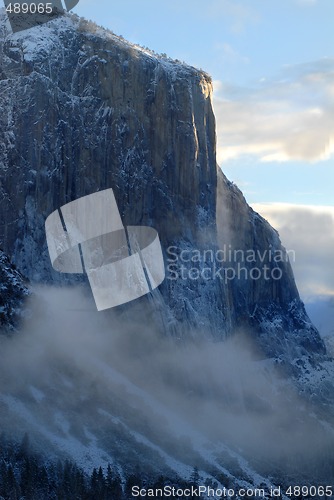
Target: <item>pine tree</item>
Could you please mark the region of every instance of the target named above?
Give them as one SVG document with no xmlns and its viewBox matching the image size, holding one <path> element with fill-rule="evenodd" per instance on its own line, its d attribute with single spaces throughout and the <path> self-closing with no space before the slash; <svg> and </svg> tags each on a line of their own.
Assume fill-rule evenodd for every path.
<svg viewBox="0 0 334 500">
<path fill-rule="evenodd" d="M 20 485 L 21 491 L 23 496 L 29 498 L 33 495 L 34 487 L 34 482 L 32 465 L 30 460 L 28 456 L 26 456 L 23 463 L 22 468 L 20 481 Z"/>
<path fill-rule="evenodd" d="M 94 468 L 91 477 L 90 488 L 92 496 L 96 495 L 98 491 L 98 476 L 96 468 Z"/>
<path fill-rule="evenodd" d="M 105 480 L 103 472 L 102 467 L 100 466 L 97 473 L 97 488 L 98 498 L 99 498 L 103 499 L 105 496 Z"/>
<path fill-rule="evenodd" d="M 18 500 L 20 494 L 20 490 L 16 480 L 12 466 L 13 465 L 9 465 L 7 469 L 6 486 L 7 494 L 6 498 L 8 498 L 8 500 Z"/>
<path fill-rule="evenodd" d="M 121 500 L 123 496 L 123 492 L 122 488 L 121 479 L 118 473 L 113 473 L 113 472 L 109 463 L 107 470 L 106 483 L 106 497 L 108 500 L 111 498 L 114 500 Z"/>
<path fill-rule="evenodd" d="M 18 454 L 18 458 L 26 458 L 30 451 L 30 441 L 28 433 L 25 433 L 22 440 L 20 445 Z"/>
<path fill-rule="evenodd" d="M 142 486 L 142 482 L 139 474 L 133 474 L 128 477 L 126 482 L 125 491 L 127 496 L 131 497 L 132 492 L 132 488 L 133 486 L 137 486 L 141 487 Z"/>
<path fill-rule="evenodd" d="M 200 480 L 198 468 L 199 467 L 195 466 L 191 475 L 190 480 L 192 486 L 196 486 L 197 487 L 199 483 L 199 478 Z"/>
</svg>

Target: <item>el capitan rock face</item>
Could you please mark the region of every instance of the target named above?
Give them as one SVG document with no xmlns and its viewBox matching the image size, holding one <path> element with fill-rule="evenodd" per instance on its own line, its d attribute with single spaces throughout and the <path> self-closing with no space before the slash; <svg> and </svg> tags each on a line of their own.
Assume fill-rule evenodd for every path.
<svg viewBox="0 0 334 500">
<path fill-rule="evenodd" d="M 211 103 L 212 85 L 206 74 L 191 67 L 153 55 L 101 29 L 92 28 L 85 22 L 66 16 L 43 26 L 13 35 L 7 32 L 2 18 L 0 100 L 1 104 L 0 135 L 1 214 L 0 243 L 20 270 L 34 282 L 67 281 L 73 279 L 52 270 L 46 246 L 44 224 L 48 215 L 59 207 L 75 199 L 106 188 L 113 188 L 124 225 L 152 225 L 159 233 L 168 265 L 168 247 L 177 247 L 177 252 L 210 249 L 214 252 L 226 246 L 245 251 L 252 249 L 264 253 L 270 248 L 283 252 L 278 235 L 264 219 L 250 209 L 239 190 L 227 180 L 216 165 L 215 148 L 215 121 Z M 206 331 L 218 339 L 230 334 L 236 326 L 254 330 L 266 355 L 278 357 L 287 353 L 286 336 L 290 338 L 289 361 L 302 355 L 325 354 L 324 344 L 308 319 L 299 297 L 289 262 L 268 263 L 270 269 L 278 265 L 282 272 L 280 280 L 170 279 L 169 275 L 154 297 L 163 305 L 166 331 L 178 336 L 185 334 L 191 329 Z M 188 270 L 195 265 L 200 270 L 214 262 L 182 263 Z M 255 263 L 245 263 L 250 269 Z"/>
<path fill-rule="evenodd" d="M 49 279 L 52 272 L 46 254 L 44 229 L 40 225 L 52 210 L 76 198 L 109 187 L 113 188 L 125 224 L 163 224 L 165 240 L 179 237 L 187 229 L 189 238 L 193 239 L 203 230 L 197 215 L 201 208 L 207 213 L 208 229 L 214 227 L 216 190 L 215 127 L 210 97 L 211 87 L 208 77 L 194 69 L 156 58 L 112 36 L 99 36 L 80 30 L 78 23 L 66 18 L 48 26 L 9 37 L 2 44 L 2 119 L 1 130 L 3 195 L 11 193 L 7 204 L 3 196 L 2 212 L 7 223 L 15 221 L 19 234 L 4 230 L 1 238 L 8 249 L 14 250 L 14 259 L 31 278 L 37 280 Z M 36 252 L 35 262 L 28 261 L 32 253 L 31 244 Z M 27 226 L 34 226 L 35 234 L 31 233 Z M 44 260 L 39 258 L 44 245 Z M 16 244 L 19 238 L 23 247 Z M 53 277 L 62 278 L 56 273 Z"/>
</svg>

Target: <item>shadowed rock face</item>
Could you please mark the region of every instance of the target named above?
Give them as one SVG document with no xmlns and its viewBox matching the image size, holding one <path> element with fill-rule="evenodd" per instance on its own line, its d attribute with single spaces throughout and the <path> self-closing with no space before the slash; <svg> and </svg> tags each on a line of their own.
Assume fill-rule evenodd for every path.
<svg viewBox="0 0 334 500">
<path fill-rule="evenodd" d="M 225 178 L 215 163 L 215 122 L 211 101 L 212 88 L 210 78 L 202 71 L 161 58 L 131 45 L 110 33 L 92 27 L 74 16 L 61 18 L 46 25 L 15 35 L 8 35 L 2 19 L 0 90 L 0 173 L 1 177 L 0 198 L 1 216 L 0 243 L 22 272 L 33 281 L 68 281 L 73 278 L 52 271 L 46 247 L 44 224 L 46 217 L 57 208 L 75 199 L 106 188 L 113 188 L 124 225 L 149 225 L 158 230 L 168 266 L 169 246 L 177 247 L 176 253 L 211 250 L 215 252 L 227 246 L 244 251 L 255 249 L 262 254 L 270 248 L 284 252 L 276 231 L 247 205 L 240 191 Z M 266 355 L 276 357 L 287 355 L 286 342 L 289 338 L 289 360 L 306 354 L 325 353 L 324 345 L 308 318 L 299 297 L 289 262 L 272 263 L 265 257 L 270 270 L 277 265 L 282 272 L 281 280 L 224 279 L 224 273 L 213 279 L 171 279 L 168 269 L 166 281 L 152 297 L 161 306 L 165 329 L 180 337 L 191 329 L 208 331 L 217 338 L 225 336 L 236 327 L 248 328 L 256 334 Z M 207 257 L 199 262 L 183 262 L 185 269 L 213 267 L 213 262 Z M 237 263 L 228 259 L 226 266 L 235 267 Z M 247 262 L 245 266 L 249 270 L 256 264 Z"/>
<path fill-rule="evenodd" d="M 0 250 L 0 333 L 7 333 L 18 326 L 21 316 L 22 306 L 25 299 L 29 294 L 26 282 L 23 277 L 11 263 L 6 255 Z"/>
<path fill-rule="evenodd" d="M 165 242 L 184 235 L 193 241 L 202 229 L 198 215 L 201 208 L 207 213 L 207 223 L 213 229 L 215 221 L 216 178 L 215 151 L 215 129 L 210 97 L 211 87 L 208 78 L 195 69 L 159 60 L 140 51 L 114 37 L 98 36 L 85 32 L 67 19 L 52 24 L 9 37 L 2 43 L 2 96 L 1 151 L 3 199 L 2 210 L 6 223 L 11 222 L 16 227 L 14 231 L 3 231 L 1 238 L 7 248 L 14 252 L 14 259 L 27 274 L 36 280 L 49 278 L 51 271 L 48 258 L 40 259 L 41 250 L 45 252 L 45 237 L 42 222 L 51 211 L 74 199 L 108 187 L 113 188 L 125 224 L 154 224 L 161 228 Z M 29 260 L 33 254 L 27 244 L 35 248 L 34 262 Z M 5 192 L 10 199 L 4 200 Z"/>
</svg>

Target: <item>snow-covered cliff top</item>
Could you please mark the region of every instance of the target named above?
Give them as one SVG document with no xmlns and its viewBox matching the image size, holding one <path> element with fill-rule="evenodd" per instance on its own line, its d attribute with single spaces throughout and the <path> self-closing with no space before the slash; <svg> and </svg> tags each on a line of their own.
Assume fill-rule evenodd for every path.
<svg viewBox="0 0 334 500">
<path fill-rule="evenodd" d="M 159 54 L 148 48 L 129 42 L 122 37 L 105 28 L 83 18 L 71 13 L 67 13 L 49 22 L 42 25 L 15 33 L 12 32 L 6 12 L 4 8 L 0 8 L 0 38 L 10 39 L 15 43 L 22 44 L 25 60 L 33 60 L 37 55 L 48 54 L 53 51 L 61 38 L 62 34 L 72 31 L 84 32 L 86 37 L 90 35 L 111 42 L 121 48 L 131 50 L 132 57 L 144 57 L 157 62 L 164 67 L 169 73 L 184 74 L 196 74 L 200 75 L 204 83 L 211 85 L 212 79 L 205 71 L 193 67 L 181 61 L 170 58 L 165 54 Z"/>
</svg>

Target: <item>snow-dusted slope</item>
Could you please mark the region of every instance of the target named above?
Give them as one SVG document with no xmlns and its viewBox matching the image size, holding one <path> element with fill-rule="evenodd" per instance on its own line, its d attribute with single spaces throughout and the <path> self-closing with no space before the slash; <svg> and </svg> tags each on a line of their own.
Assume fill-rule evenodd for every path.
<svg viewBox="0 0 334 500">
<path fill-rule="evenodd" d="M 116 314 L 101 315 L 93 310 L 93 301 L 75 290 L 56 290 L 42 288 L 35 290 L 29 305 L 30 315 L 20 335 L 11 339 L 2 339 L 0 354 L 0 411 L 2 428 L 20 440 L 27 431 L 33 443 L 43 450 L 48 460 L 63 457 L 70 458 L 87 471 L 111 463 L 124 478 L 140 468 L 143 477 L 157 477 L 162 474 L 170 478 L 180 477 L 188 480 L 197 465 L 202 481 L 210 480 L 227 487 L 268 487 L 285 481 L 281 471 L 294 477 L 316 470 L 318 454 L 331 457 L 327 433 L 332 432 L 330 420 L 324 418 L 325 431 L 311 413 L 312 407 L 300 398 L 290 383 L 280 378 L 269 362 L 254 361 L 240 341 L 218 345 L 206 342 L 193 345 L 178 345 L 165 338 L 157 338 L 155 331 L 143 326 L 141 314 L 131 318 Z M 300 458 L 311 446 L 314 454 L 304 460 Z M 317 471 L 317 479 L 327 472 Z"/>
</svg>

